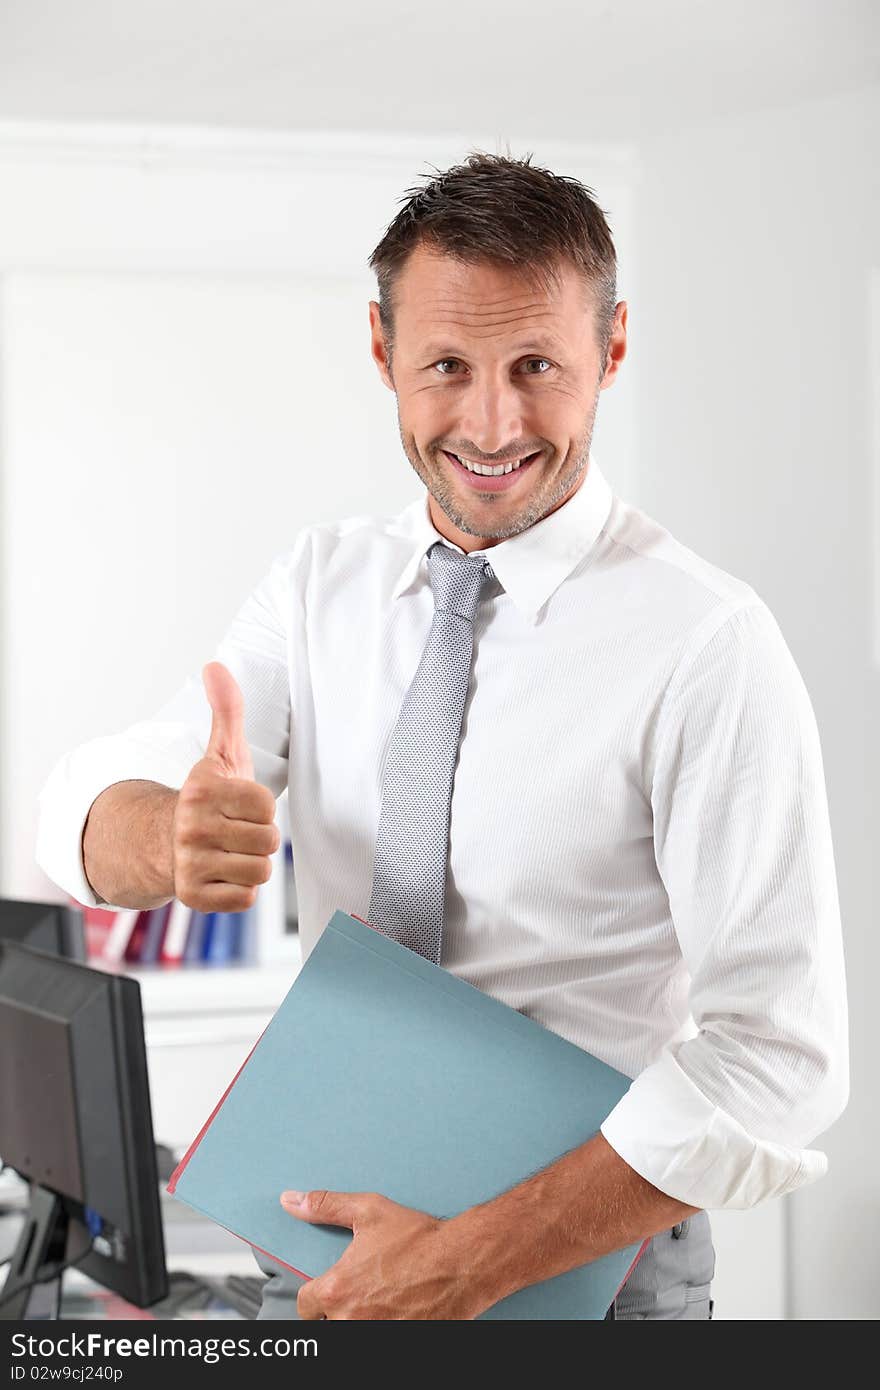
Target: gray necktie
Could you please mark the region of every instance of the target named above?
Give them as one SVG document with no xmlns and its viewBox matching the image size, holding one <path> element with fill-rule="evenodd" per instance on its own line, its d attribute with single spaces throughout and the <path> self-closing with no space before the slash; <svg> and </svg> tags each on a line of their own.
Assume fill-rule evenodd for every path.
<svg viewBox="0 0 880 1390">
<path fill-rule="evenodd" d="M 369 922 L 389 936 L 438 964 L 441 956 L 451 794 L 472 658 L 473 619 L 485 581 L 494 573 L 485 558 L 465 556 L 438 541 L 428 553 L 428 570 L 435 603 L 433 622 L 418 669 L 404 699 L 385 763 Z"/>
</svg>

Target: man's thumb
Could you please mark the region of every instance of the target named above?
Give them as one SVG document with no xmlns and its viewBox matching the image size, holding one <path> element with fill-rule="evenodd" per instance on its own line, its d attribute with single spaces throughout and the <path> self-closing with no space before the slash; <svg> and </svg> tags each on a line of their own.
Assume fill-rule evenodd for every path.
<svg viewBox="0 0 880 1390">
<path fill-rule="evenodd" d="M 210 662 L 203 669 L 203 680 L 208 700 L 212 710 L 212 726 L 206 754 L 219 760 L 225 769 L 233 775 L 254 780 L 254 767 L 244 730 L 244 703 L 241 691 L 231 672 L 221 662 Z"/>
</svg>

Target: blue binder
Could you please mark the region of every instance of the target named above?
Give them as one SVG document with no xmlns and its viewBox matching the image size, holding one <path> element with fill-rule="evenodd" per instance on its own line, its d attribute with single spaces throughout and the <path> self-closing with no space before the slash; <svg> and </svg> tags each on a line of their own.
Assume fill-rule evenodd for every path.
<svg viewBox="0 0 880 1390">
<path fill-rule="evenodd" d="M 337 1261 L 352 1238 L 350 1230 L 301 1222 L 280 1207 L 279 1194 L 287 1188 L 377 1192 L 409 1207 L 447 1218 L 497 1195 L 590 1138 L 629 1087 L 631 1078 L 356 919 L 338 911 L 328 924 L 268 1026 L 187 1152 L 168 1185 L 168 1191 L 298 1273 L 315 1278 Z M 598 1320 L 603 1317 L 645 1243 L 638 1243 L 509 1295 L 480 1316 L 490 1319 Z"/>
</svg>

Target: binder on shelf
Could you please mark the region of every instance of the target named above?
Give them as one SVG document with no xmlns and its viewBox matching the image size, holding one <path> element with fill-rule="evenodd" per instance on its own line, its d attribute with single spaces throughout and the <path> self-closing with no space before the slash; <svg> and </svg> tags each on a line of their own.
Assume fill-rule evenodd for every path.
<svg viewBox="0 0 880 1390">
<path fill-rule="evenodd" d="M 121 964 L 125 959 L 130 940 L 136 928 L 140 914 L 139 909 L 120 909 L 114 913 L 114 921 L 105 942 L 103 955 L 105 960 L 114 964 Z"/>
<path fill-rule="evenodd" d="M 298 932 L 298 902 L 294 870 L 292 842 L 288 839 L 284 844 L 285 888 L 285 927 L 287 932 Z"/>
<path fill-rule="evenodd" d="M 79 903 L 72 895 L 68 895 L 69 904 L 83 913 L 87 961 L 95 961 L 105 958 L 105 948 L 117 915 L 116 909 L 98 907 Z"/>
<path fill-rule="evenodd" d="M 205 914 L 204 934 L 201 943 L 200 958 L 202 962 L 210 960 L 211 945 L 219 913 L 215 911 Z"/>
<path fill-rule="evenodd" d="M 280 1192 L 288 1188 L 379 1192 L 406 1206 L 449 1218 L 506 1190 L 592 1136 L 629 1087 L 631 1078 L 342 911 L 335 913 L 270 1022 L 174 1172 L 167 1190 L 303 1277 L 316 1277 L 337 1261 L 352 1238 L 349 1230 L 298 1221 L 279 1205 Z M 647 1242 L 643 1241 L 518 1291 L 480 1315 L 489 1319 L 601 1320 Z"/>
<path fill-rule="evenodd" d="M 206 960 L 213 965 L 228 964 L 238 959 L 240 954 L 241 932 L 242 920 L 246 914 L 240 912 L 217 912 L 215 916 L 213 927 L 206 950 Z"/>
<path fill-rule="evenodd" d="M 278 850 L 272 856 L 272 869 L 270 879 L 259 886 L 255 902 L 250 914 L 247 926 L 248 935 L 245 947 L 245 957 L 250 963 L 260 965 L 276 965 L 297 961 L 299 957 L 299 940 L 297 931 L 287 931 L 288 906 L 285 849 L 286 842 L 283 836 L 283 825 L 279 825 L 282 830 L 282 840 Z"/>
<path fill-rule="evenodd" d="M 160 952 L 160 959 L 163 965 L 174 966 L 182 962 L 192 912 L 191 908 L 176 899 L 171 902 L 168 921 Z"/>
<path fill-rule="evenodd" d="M 146 911 L 144 915 L 146 920 L 145 927 L 137 963 L 143 965 L 155 965 L 159 963 L 162 944 L 167 926 L 169 914 L 169 905 L 165 904 L 161 907 Z"/>
<path fill-rule="evenodd" d="M 151 914 L 151 910 L 140 910 L 125 948 L 124 959 L 127 964 L 139 964 Z"/>
<path fill-rule="evenodd" d="M 209 921 L 214 914 L 192 909 L 189 928 L 184 949 L 184 963 L 189 964 L 198 964 L 204 959 L 204 952 L 208 935 Z"/>
</svg>

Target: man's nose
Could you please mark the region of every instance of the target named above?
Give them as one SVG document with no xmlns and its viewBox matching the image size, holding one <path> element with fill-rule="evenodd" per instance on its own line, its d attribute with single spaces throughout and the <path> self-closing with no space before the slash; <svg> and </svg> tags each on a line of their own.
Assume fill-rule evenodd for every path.
<svg viewBox="0 0 880 1390">
<path fill-rule="evenodd" d="M 458 431 L 463 440 L 469 440 L 486 456 L 502 451 L 512 443 L 525 438 L 522 404 L 517 387 L 504 372 L 475 382 L 468 388 Z"/>
</svg>

